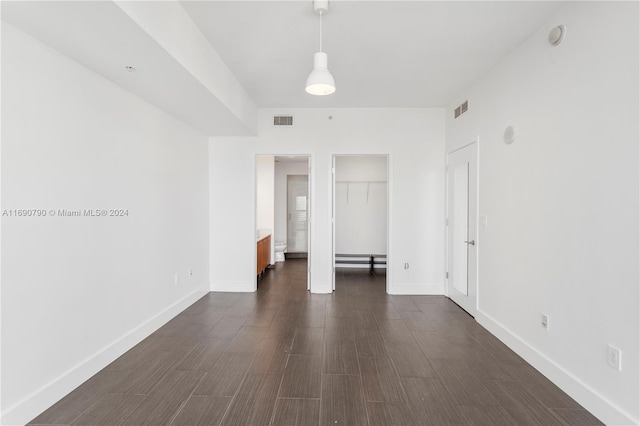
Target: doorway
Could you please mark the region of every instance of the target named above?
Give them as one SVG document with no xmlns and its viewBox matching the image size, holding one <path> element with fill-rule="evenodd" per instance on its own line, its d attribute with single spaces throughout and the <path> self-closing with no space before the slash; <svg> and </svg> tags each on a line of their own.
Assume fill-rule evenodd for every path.
<svg viewBox="0 0 640 426">
<path fill-rule="evenodd" d="M 336 269 L 355 269 L 375 275 L 384 275 L 385 291 L 388 285 L 386 270 L 387 265 L 388 241 L 388 155 L 334 155 L 332 161 L 332 290 L 336 290 Z"/>
<path fill-rule="evenodd" d="M 310 183 L 311 179 L 311 155 L 269 155 L 261 154 L 256 156 L 256 208 L 255 212 L 256 224 L 256 232 L 258 240 L 266 235 L 270 236 L 270 260 L 266 273 L 277 273 L 285 264 L 287 255 L 305 257 L 299 261 L 306 263 L 306 289 L 310 290 L 310 265 L 311 229 L 309 225 L 311 217 L 312 195 Z M 289 202 L 289 180 L 291 176 L 292 196 L 292 203 Z M 290 221 L 293 227 L 290 231 Z M 290 206 L 293 210 L 289 211 Z"/>
<path fill-rule="evenodd" d="M 447 274 L 447 296 L 472 316 L 476 317 L 477 305 L 477 194 L 477 141 L 448 154 L 447 159 Z"/>
</svg>

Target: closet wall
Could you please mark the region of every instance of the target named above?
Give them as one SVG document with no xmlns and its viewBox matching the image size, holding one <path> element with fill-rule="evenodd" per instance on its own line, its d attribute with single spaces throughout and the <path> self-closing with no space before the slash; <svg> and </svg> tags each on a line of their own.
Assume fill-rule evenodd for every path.
<svg viewBox="0 0 640 426">
<path fill-rule="evenodd" d="M 387 156 L 369 156 L 365 157 L 349 156 L 336 157 L 335 195 L 336 211 L 336 254 L 386 254 L 387 246 Z"/>
</svg>

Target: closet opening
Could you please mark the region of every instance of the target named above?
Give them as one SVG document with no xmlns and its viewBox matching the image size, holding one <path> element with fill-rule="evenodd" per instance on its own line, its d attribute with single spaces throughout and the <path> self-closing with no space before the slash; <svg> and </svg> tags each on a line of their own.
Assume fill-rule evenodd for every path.
<svg viewBox="0 0 640 426">
<path fill-rule="evenodd" d="M 335 292 L 336 273 L 349 271 L 380 276 L 384 276 L 385 290 L 389 289 L 386 275 L 388 248 L 388 155 L 334 155 L 332 166 L 332 256 L 333 262 L 332 287 Z"/>
</svg>

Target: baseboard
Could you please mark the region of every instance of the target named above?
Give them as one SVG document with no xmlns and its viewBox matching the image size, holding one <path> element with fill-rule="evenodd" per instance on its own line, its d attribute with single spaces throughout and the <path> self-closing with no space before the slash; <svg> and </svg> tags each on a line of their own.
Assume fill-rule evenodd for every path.
<svg viewBox="0 0 640 426">
<path fill-rule="evenodd" d="M 425 283 L 421 284 L 413 284 L 393 283 L 389 283 L 388 288 L 388 293 L 394 295 L 444 295 L 444 284 L 429 284 Z"/>
<path fill-rule="evenodd" d="M 256 292 L 256 282 L 238 281 L 225 281 L 223 282 L 211 282 L 210 291 L 217 292 Z M 256 278 L 257 281 L 257 275 Z"/>
<path fill-rule="evenodd" d="M 151 334 L 192 304 L 208 293 L 207 289 L 203 286 L 152 317 L 142 324 L 128 332 L 93 355 L 14 405 L 3 412 L 0 419 L 0 425 L 23 425 L 30 421 L 70 392 Z"/>
<path fill-rule="evenodd" d="M 369 270 L 371 269 L 370 265 L 366 264 L 340 264 L 336 266 L 336 270 L 343 269 L 356 269 Z M 374 269 L 387 269 L 387 266 L 384 264 L 376 264 L 375 266 L 374 264 Z"/>
<path fill-rule="evenodd" d="M 285 252 L 285 259 L 307 259 L 308 257 L 308 253 L 304 252 L 293 252 L 289 253 Z"/>
<path fill-rule="evenodd" d="M 538 351 L 503 325 L 485 313 L 478 311 L 476 317 L 476 321 L 489 331 L 520 356 L 605 424 L 612 425 L 636 425 L 639 421 L 635 416 L 625 412 L 601 395 L 594 389 L 588 386 L 575 376 Z"/>
</svg>

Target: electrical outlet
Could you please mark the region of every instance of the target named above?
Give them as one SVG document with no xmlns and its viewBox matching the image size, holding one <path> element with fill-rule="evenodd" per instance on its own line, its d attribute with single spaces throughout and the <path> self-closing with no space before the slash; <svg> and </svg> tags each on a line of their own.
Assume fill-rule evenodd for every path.
<svg viewBox="0 0 640 426">
<path fill-rule="evenodd" d="M 621 350 L 617 348 L 610 345 L 608 345 L 607 362 L 611 367 L 618 371 L 621 371 Z"/>
<path fill-rule="evenodd" d="M 193 272 L 192 269 L 189 269 L 188 272 L 188 276 L 191 278 L 193 276 Z"/>
<path fill-rule="evenodd" d="M 404 269 L 407 270 L 405 269 L 409 269 L 409 264 L 407 261 L 404 265 Z"/>
<path fill-rule="evenodd" d="M 174 275 L 174 279 L 175 285 L 178 285 L 179 275 L 177 273 Z"/>
<path fill-rule="evenodd" d="M 546 314 L 542 314 L 541 317 L 541 326 L 546 330 L 548 330 L 549 326 L 549 318 Z"/>
</svg>

